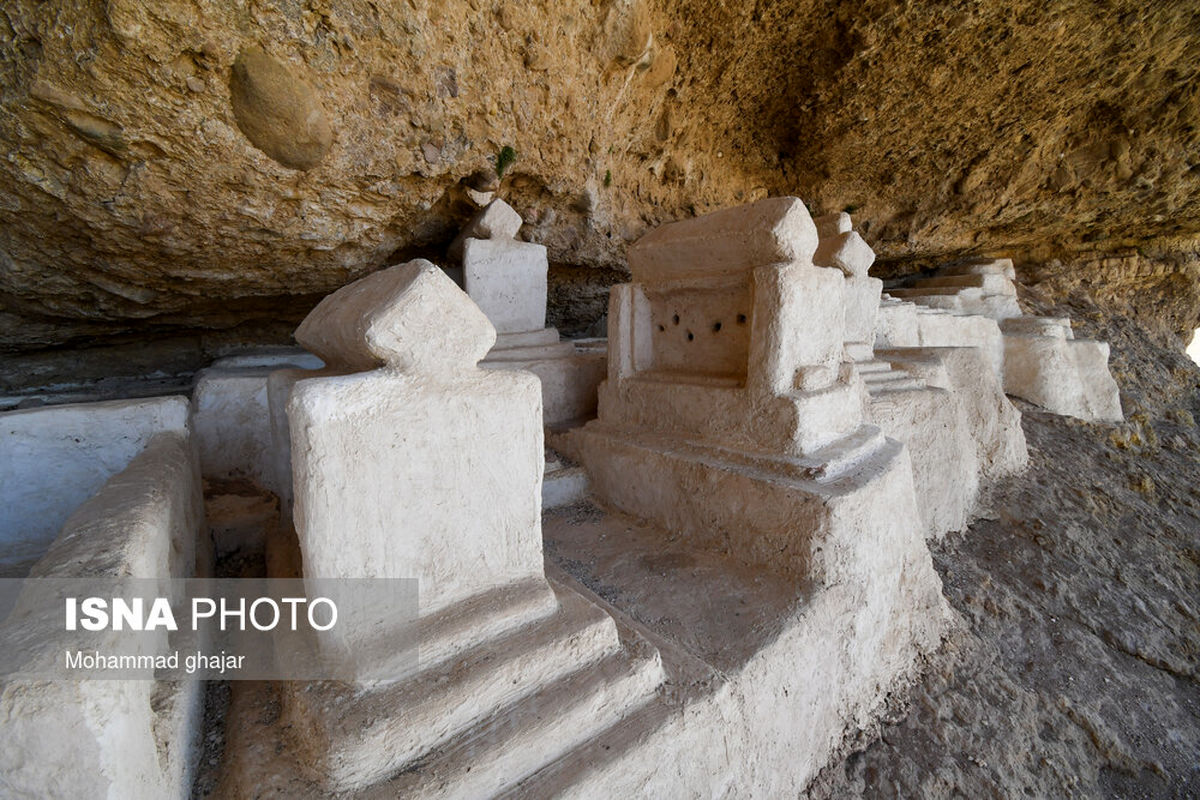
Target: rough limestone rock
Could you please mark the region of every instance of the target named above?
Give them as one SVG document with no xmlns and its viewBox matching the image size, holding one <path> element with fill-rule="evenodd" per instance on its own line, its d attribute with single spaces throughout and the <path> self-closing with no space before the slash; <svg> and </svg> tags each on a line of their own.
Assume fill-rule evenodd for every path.
<svg viewBox="0 0 1200 800">
<path fill-rule="evenodd" d="M 1193 169 L 1200 135 L 1200 46 L 1194 10 L 1188 3 L 1045 4 L 1023 0 L 914 4 L 897 1 L 753 4 L 707 0 L 538 3 L 398 0 L 193 5 L 179 0 L 10 0 L 0 31 L 0 347 L 12 352 L 127 334 L 226 329 L 253 319 L 277 320 L 280 342 L 323 295 L 380 267 L 445 248 L 476 209 L 462 183 L 510 145 L 519 154 L 497 190 L 526 220 L 525 239 L 547 246 L 550 261 L 612 284 L 628 244 L 656 225 L 773 195 L 797 194 L 818 214 L 848 210 L 879 259 L 872 276 L 886 278 L 956 254 L 1006 254 L 1057 299 L 1079 290 L 1132 305 L 1136 314 L 1177 331 L 1200 324 L 1200 171 Z M 308 172 L 292 168 L 234 112 L 237 57 L 255 48 L 313 89 L 337 141 Z M 583 331 L 600 313 L 583 307 L 552 287 L 552 323 Z"/>
<path fill-rule="evenodd" d="M 308 170 L 320 163 L 329 150 L 332 142 L 332 132 L 319 98 L 312 86 L 283 64 L 256 48 L 248 48 L 241 51 L 233 65 L 230 87 L 232 109 L 239 128 L 254 145 L 284 166 L 299 170 Z"/>
</svg>

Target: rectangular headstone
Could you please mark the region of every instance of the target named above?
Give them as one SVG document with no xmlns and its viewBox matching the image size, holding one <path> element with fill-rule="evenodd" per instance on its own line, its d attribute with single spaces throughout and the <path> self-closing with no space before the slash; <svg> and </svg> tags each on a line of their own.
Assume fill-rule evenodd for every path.
<svg viewBox="0 0 1200 800">
<path fill-rule="evenodd" d="M 548 263 L 545 246 L 508 240 L 467 239 L 464 249 L 464 284 L 467 293 L 501 334 L 540 330 L 545 329 Z"/>
</svg>

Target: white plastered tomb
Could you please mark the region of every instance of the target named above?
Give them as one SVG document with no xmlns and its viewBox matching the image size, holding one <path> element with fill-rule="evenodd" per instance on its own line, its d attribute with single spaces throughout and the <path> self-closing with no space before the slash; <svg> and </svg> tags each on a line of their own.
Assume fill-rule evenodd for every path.
<svg viewBox="0 0 1200 800">
<path fill-rule="evenodd" d="M 605 372 L 603 355 L 576 348 L 571 341 L 561 341 L 557 329 L 546 326 L 548 266 L 545 246 L 515 240 L 522 223 L 520 215 L 501 199 L 494 199 L 468 222 L 447 251 L 452 266 L 447 269 L 489 318 L 497 332 L 497 340 L 484 362 L 484 368 L 525 370 L 536 375 L 542 383 L 544 422 L 553 429 L 576 425 L 595 416 L 596 389 Z"/>
<path fill-rule="evenodd" d="M 28 573 L 31 579 L 92 578 L 102 580 L 188 578 L 207 562 L 208 553 L 200 544 L 205 521 L 198 462 L 187 430 L 185 397 L 49 407 L 0 415 L 8 435 L 0 451 L 6 464 L 19 467 L 22 481 L 47 480 L 39 505 L 16 510 L 43 513 L 46 525 L 62 519 L 58 534 L 40 546 L 41 554 Z M 203 684 L 193 681 L 113 680 L 51 680 L 19 678 L 0 680 L 0 772 L 6 797 L 101 797 L 152 800 L 190 797 L 203 710 Z M 16 655 L 36 663 L 42 650 L 57 663 L 67 648 L 79 643 L 39 639 Z M 6 537 L 24 538 L 30 529 L 22 516 L 4 519 Z M 119 650 L 121 633 L 104 632 L 95 639 L 98 651 Z M 21 641 L 20 632 L 8 629 L 9 642 Z"/>
<path fill-rule="evenodd" d="M 889 346 L 983 346 L 991 355 L 1005 392 L 1034 403 L 1054 413 L 1073 416 L 1090 421 L 1113 422 L 1123 418 L 1117 386 L 1108 369 L 1108 344 L 1074 338 L 1069 320 L 1024 316 L 1018 302 L 1013 261 L 981 258 L 954 263 L 940 268 L 934 276 L 917 280 L 909 288 L 888 290 L 889 298 L 881 307 L 876 337 Z M 916 307 L 897 301 L 911 301 Z"/>
<path fill-rule="evenodd" d="M 644 642 L 635 653 L 618 637 L 615 622 L 593 602 L 545 576 L 541 535 L 541 481 L 544 462 L 540 387 L 536 378 L 519 371 L 481 369 L 478 364 L 495 342 L 495 330 L 480 309 L 433 264 L 417 261 L 383 270 L 344 288 L 322 301 L 296 332 L 296 339 L 328 365 L 318 375 L 290 369 L 272 377 L 273 399 L 284 395 L 290 446 L 294 522 L 305 578 L 412 578 L 420 581 L 419 667 L 394 682 L 353 686 L 324 681 L 292 686 L 284 697 L 284 713 L 294 731 L 293 767 L 304 777 L 303 797 L 375 789 L 414 797 L 445 790 L 445 771 L 456 774 L 454 796 L 485 796 L 488 781 L 516 781 L 557 752 L 564 752 L 650 699 L 663 677 L 657 654 Z M 498 741 L 492 751 L 456 756 L 453 743 L 503 719 L 515 741 Z M 253 765 L 247 765 L 246 786 L 254 786 Z M 364 648 L 379 645 L 363 637 Z"/>
</svg>

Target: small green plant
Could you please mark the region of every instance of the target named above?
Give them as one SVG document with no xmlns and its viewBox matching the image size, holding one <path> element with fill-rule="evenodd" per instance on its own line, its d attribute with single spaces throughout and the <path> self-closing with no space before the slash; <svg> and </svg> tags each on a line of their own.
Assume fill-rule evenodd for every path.
<svg viewBox="0 0 1200 800">
<path fill-rule="evenodd" d="M 496 157 L 495 165 L 497 178 L 502 178 L 505 172 L 517 159 L 517 151 L 511 146 L 505 145 L 499 152 Z"/>
<path fill-rule="evenodd" d="M 606 170 L 603 182 L 604 187 L 607 188 L 611 186 L 612 180 L 612 174 L 610 169 L 606 169 Z"/>
</svg>

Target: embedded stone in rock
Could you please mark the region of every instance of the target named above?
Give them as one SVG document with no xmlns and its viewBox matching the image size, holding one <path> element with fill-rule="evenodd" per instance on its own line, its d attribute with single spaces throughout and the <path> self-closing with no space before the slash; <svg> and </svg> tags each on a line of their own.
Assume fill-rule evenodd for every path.
<svg viewBox="0 0 1200 800">
<path fill-rule="evenodd" d="M 318 165 L 329 151 L 332 141 L 332 132 L 322 104 L 313 87 L 294 73 L 291 68 L 275 60 L 259 49 L 249 48 L 240 52 L 233 66 L 230 86 L 232 107 L 239 128 L 252 144 L 277 162 L 292 169 L 308 170 Z"/>
<path fill-rule="evenodd" d="M 519 213 L 503 200 L 495 199 L 474 215 L 451 244 L 448 250 L 448 256 L 455 261 L 460 261 L 463 257 L 464 244 L 468 238 L 479 239 L 514 239 L 522 226 L 523 220 Z"/>
<path fill-rule="evenodd" d="M 545 246 L 504 239 L 469 239 L 464 244 L 464 289 L 500 333 L 539 331 L 545 327 L 548 265 Z"/>
<path fill-rule="evenodd" d="M 652 283 L 704 276 L 716 276 L 772 264 L 793 262 L 810 263 L 818 245 L 818 231 L 802 200 L 794 197 L 776 197 L 661 226 L 638 240 L 628 251 L 628 262 L 634 281 Z"/>
<path fill-rule="evenodd" d="M 823 238 L 813 257 L 814 263 L 819 266 L 839 268 L 849 277 L 867 277 L 870 266 L 874 263 L 875 253 L 857 232 L 851 231 Z"/>
<path fill-rule="evenodd" d="M 427 261 L 419 259 L 382 270 L 339 289 L 321 301 L 295 331 L 296 341 L 333 368 L 348 371 L 366 371 L 385 365 L 407 371 L 438 372 L 476 365 L 495 344 L 496 331 L 481 310 L 439 268 Z"/>
</svg>

